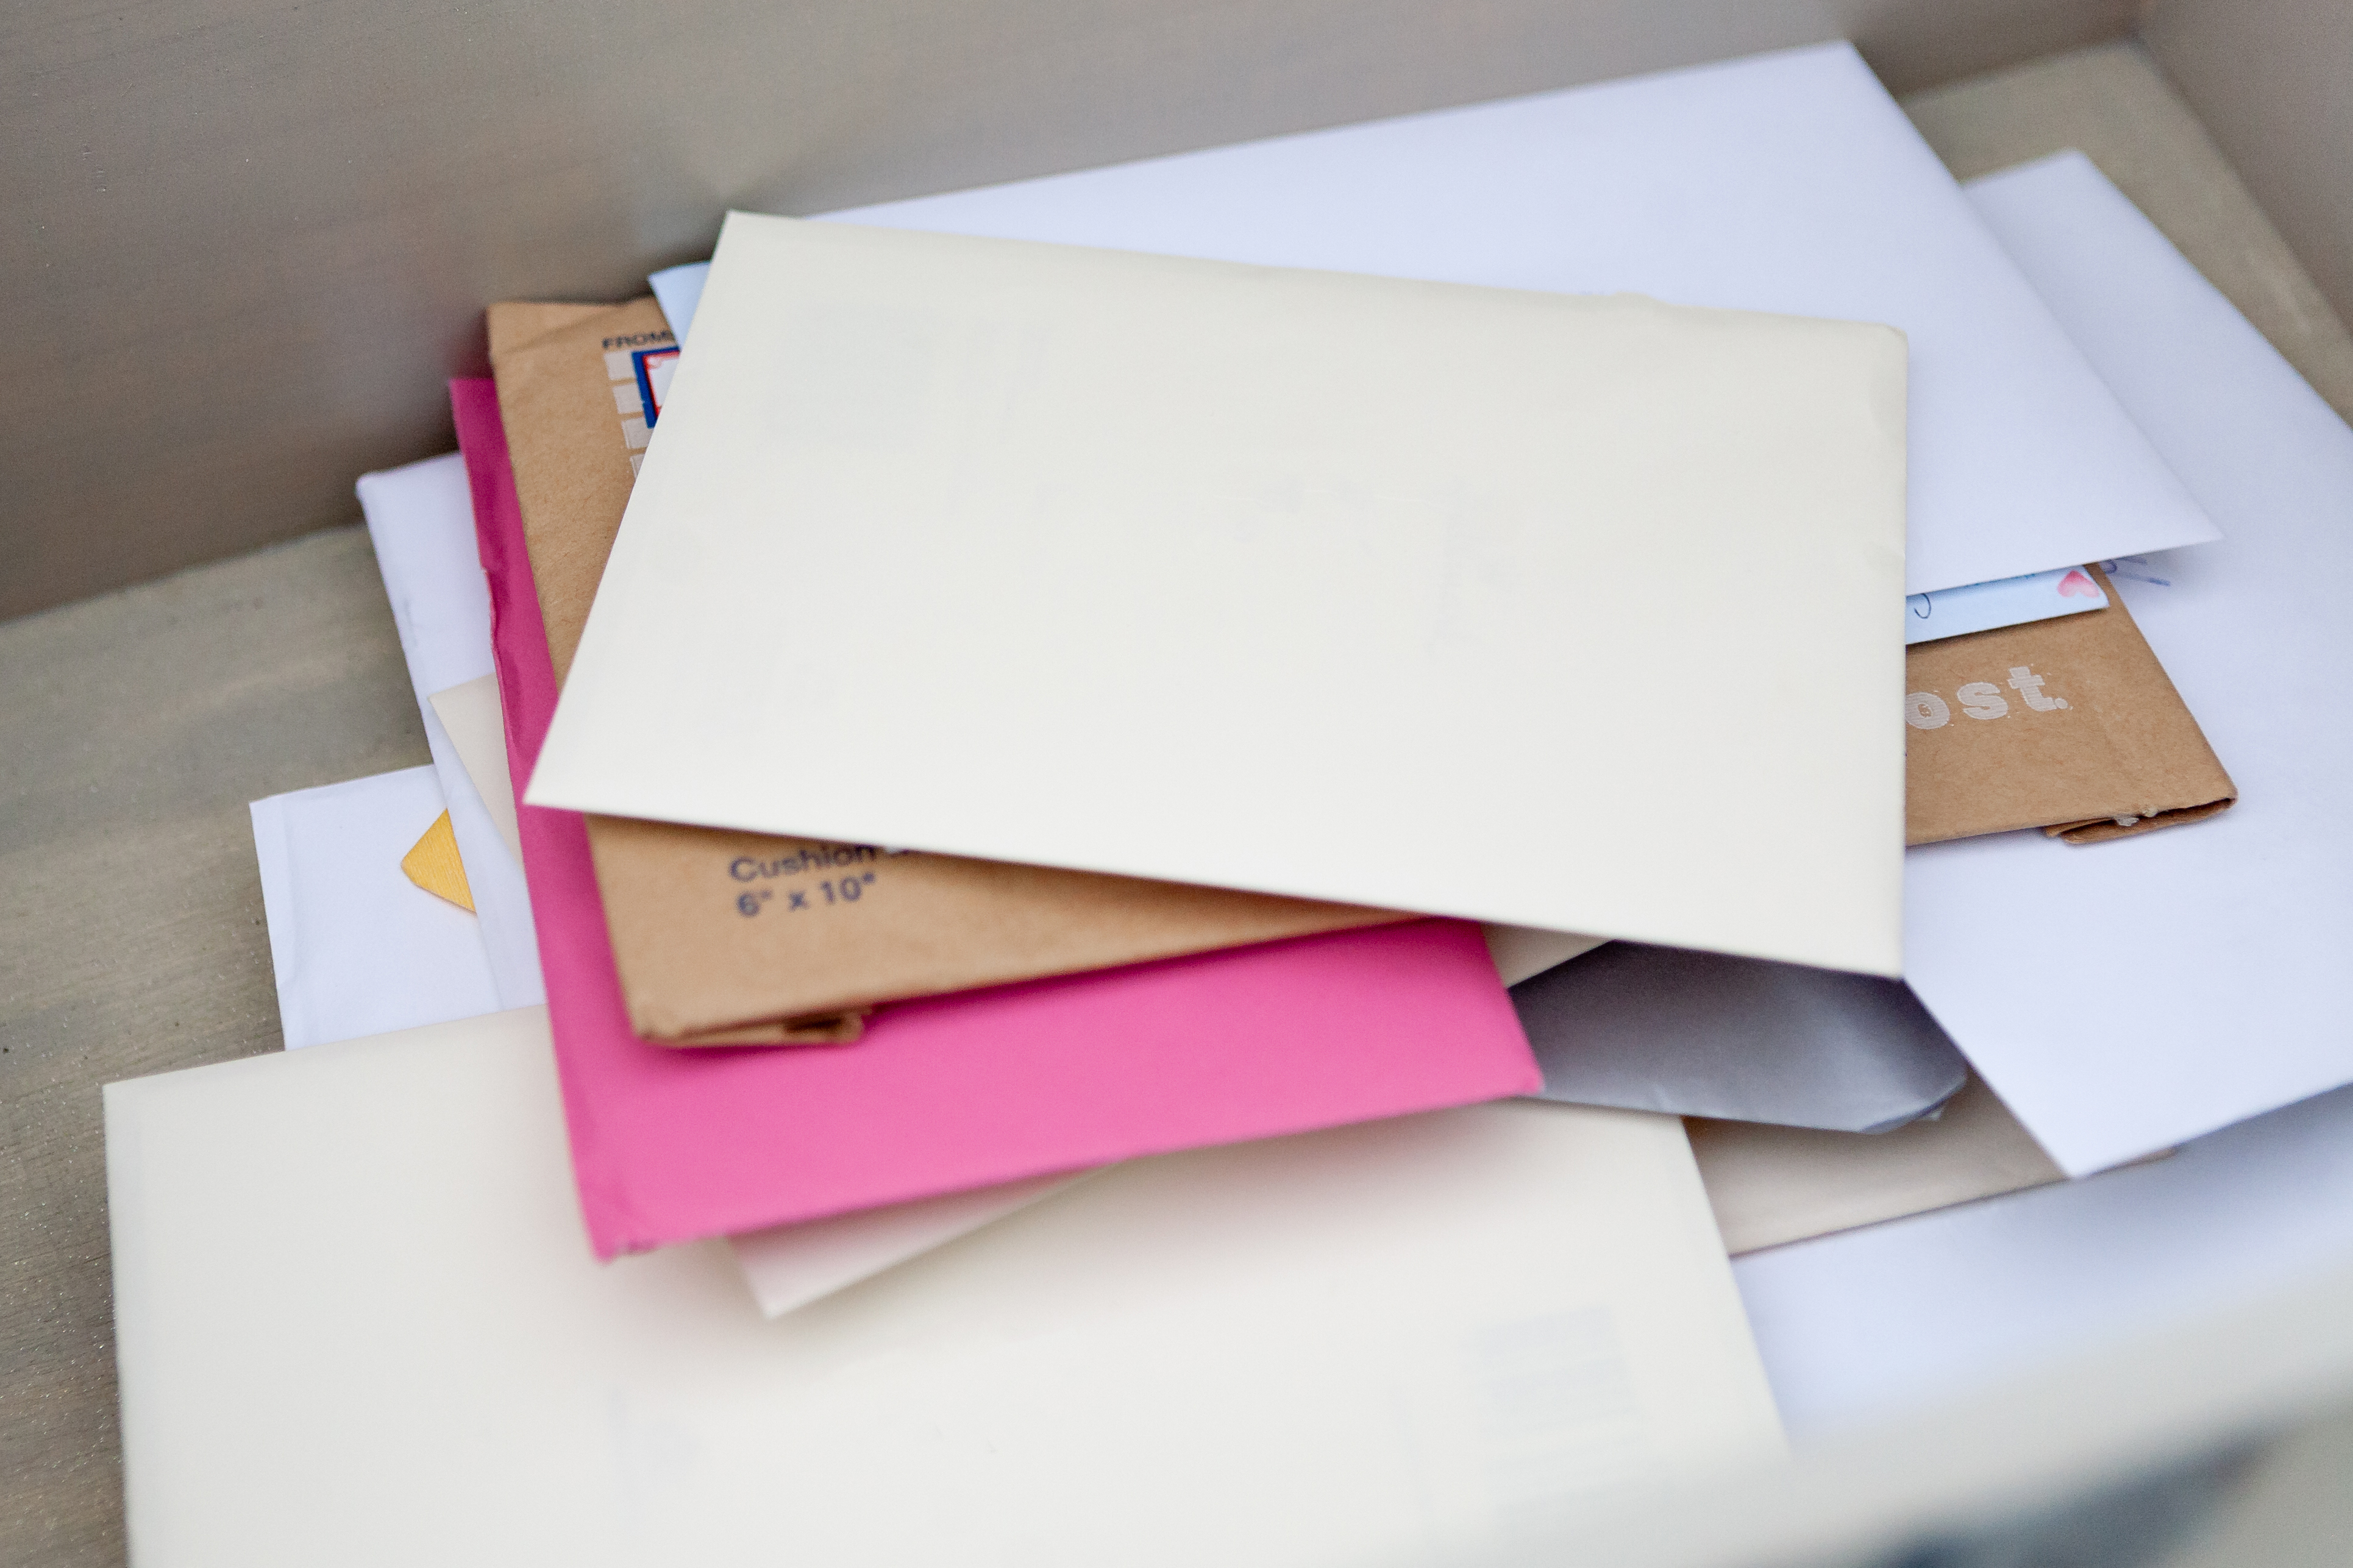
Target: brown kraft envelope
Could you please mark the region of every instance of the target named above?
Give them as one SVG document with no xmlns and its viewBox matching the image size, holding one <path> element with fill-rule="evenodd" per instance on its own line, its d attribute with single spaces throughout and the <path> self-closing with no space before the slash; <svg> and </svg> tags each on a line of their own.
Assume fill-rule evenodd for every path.
<svg viewBox="0 0 2353 1568">
<path fill-rule="evenodd" d="M 1391 911 L 1097 874 L 590 815 L 586 824 L 621 984 L 635 1029 L 646 1039 L 670 1045 L 830 1042 L 855 1038 L 860 1014 L 881 1004 L 1412 918 Z M 678 351 L 659 306 L 649 297 L 612 307 L 501 303 L 488 312 L 491 357 L 534 577 L 559 684 L 567 673 Z"/>
<path fill-rule="evenodd" d="M 1915 645 L 1907 651 L 1907 843 L 1917 845 L 2035 826 L 2076 845 L 2198 821 L 2222 811 L 2237 798 L 2235 787 L 2109 582 L 2096 567 L 2086 567 L 2109 599 L 2102 609 Z"/>
</svg>

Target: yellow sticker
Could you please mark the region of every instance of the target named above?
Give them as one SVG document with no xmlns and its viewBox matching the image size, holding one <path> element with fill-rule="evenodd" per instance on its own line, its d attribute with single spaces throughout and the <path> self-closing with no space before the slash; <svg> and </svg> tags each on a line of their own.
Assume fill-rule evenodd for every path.
<svg viewBox="0 0 2353 1568">
<path fill-rule="evenodd" d="M 414 884 L 423 889 L 472 912 L 475 909 L 448 812 L 445 810 L 401 860 L 401 868 Z"/>
</svg>

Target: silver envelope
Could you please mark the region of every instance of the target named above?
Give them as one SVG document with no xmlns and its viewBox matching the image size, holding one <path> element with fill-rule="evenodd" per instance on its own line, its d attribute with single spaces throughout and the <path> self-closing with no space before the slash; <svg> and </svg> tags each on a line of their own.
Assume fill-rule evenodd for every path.
<svg viewBox="0 0 2353 1568">
<path fill-rule="evenodd" d="M 1546 1077 L 1541 1098 L 1552 1100 L 1837 1131 L 1880 1131 L 1907 1123 L 1937 1108 L 1967 1082 L 1968 1069 L 1959 1052 L 1905 985 L 1894 980 L 1619 941 L 1522 982 L 1509 992 Z"/>
</svg>

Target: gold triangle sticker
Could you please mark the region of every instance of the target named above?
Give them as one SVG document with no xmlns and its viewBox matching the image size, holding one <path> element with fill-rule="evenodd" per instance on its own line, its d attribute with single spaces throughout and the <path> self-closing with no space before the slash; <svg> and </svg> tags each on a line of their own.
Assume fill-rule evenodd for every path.
<svg viewBox="0 0 2353 1568">
<path fill-rule="evenodd" d="M 419 888 L 471 912 L 475 909 L 448 812 L 445 810 L 401 860 L 401 868 L 412 882 Z"/>
</svg>

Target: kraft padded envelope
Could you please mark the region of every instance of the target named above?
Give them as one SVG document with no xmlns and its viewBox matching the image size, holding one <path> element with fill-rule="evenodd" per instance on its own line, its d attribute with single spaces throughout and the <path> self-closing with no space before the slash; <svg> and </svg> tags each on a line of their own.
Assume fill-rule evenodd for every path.
<svg viewBox="0 0 2353 1568">
<path fill-rule="evenodd" d="M 1902 739 L 1874 718 L 1902 695 L 1905 347 L 1877 326 L 903 232 L 732 215 L 526 798 L 582 811 L 922 849 L 1603 934 L 1887 974 L 1900 968 Z"/>
<path fill-rule="evenodd" d="M 1398 920 L 1385 911 L 1117 877 L 595 816 L 586 830 L 632 1025 L 643 1037 L 670 1044 L 821 1043 L 855 1036 L 853 1013 L 879 1004 Z M 590 311 L 528 304 L 495 304 L 488 318 L 500 399 L 542 614 L 559 679 L 570 661 L 650 430 L 659 428 L 660 398 L 678 352 L 662 313 L 649 299 Z"/>
<path fill-rule="evenodd" d="M 1908 838 L 1915 845 L 2037 826 L 2071 843 L 2095 842 L 2203 820 L 2232 805 L 2238 790 L 2105 575 L 2094 564 L 2082 568 L 2106 595 L 2105 608 L 1915 646 L 1907 653 Z"/>
</svg>

